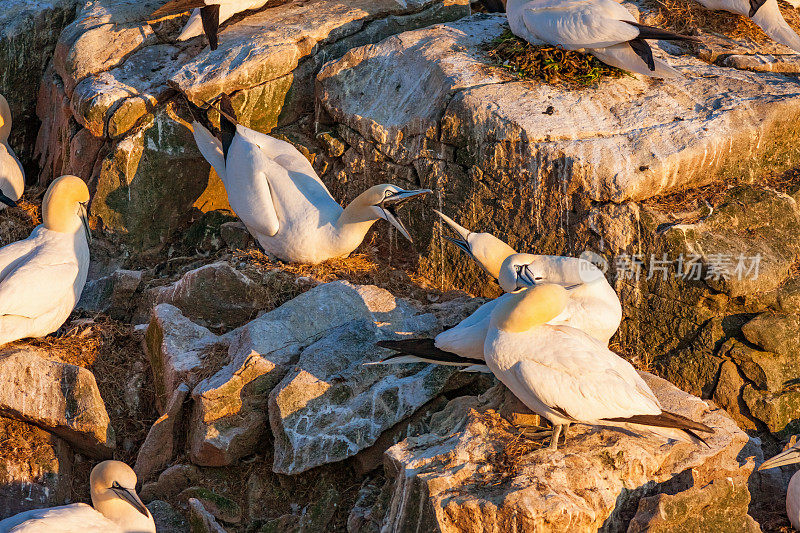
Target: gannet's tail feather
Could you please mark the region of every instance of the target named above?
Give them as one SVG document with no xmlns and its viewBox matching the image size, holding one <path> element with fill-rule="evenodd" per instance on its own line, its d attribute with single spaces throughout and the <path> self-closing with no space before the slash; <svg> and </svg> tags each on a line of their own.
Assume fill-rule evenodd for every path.
<svg viewBox="0 0 800 533">
<path fill-rule="evenodd" d="M 653 70 L 650 70 L 646 62 L 634 50 L 628 43 L 623 43 L 603 48 L 589 50 L 589 52 L 606 64 L 613 66 L 632 72 L 652 77 L 661 78 L 671 78 L 682 77 L 681 73 L 673 68 L 663 61 L 653 58 Z"/>
<path fill-rule="evenodd" d="M 712 428 L 702 423 L 694 421 L 684 416 L 673 413 L 663 411 L 657 415 L 635 415 L 631 417 L 606 419 L 610 422 L 621 423 L 634 429 L 639 426 L 654 433 L 665 436 L 669 438 L 677 438 L 685 441 L 687 436 L 689 441 L 709 445 L 698 433 L 715 433 Z M 680 438 L 683 433 L 684 439 Z"/>
<path fill-rule="evenodd" d="M 788 24 L 781 13 L 776 0 L 767 0 L 757 11 L 751 18 L 770 38 L 792 49 L 797 52 L 800 52 L 800 37 Z"/>
</svg>

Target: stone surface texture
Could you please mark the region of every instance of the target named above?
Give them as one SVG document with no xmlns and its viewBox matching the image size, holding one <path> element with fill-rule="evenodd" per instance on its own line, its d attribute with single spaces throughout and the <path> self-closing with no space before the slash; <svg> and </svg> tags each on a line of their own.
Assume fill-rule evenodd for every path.
<svg viewBox="0 0 800 533">
<path fill-rule="evenodd" d="M 76 366 L 48 360 L 46 352 L 33 349 L 17 349 L 11 348 L 0 353 L 0 414 L 32 424 L 63 439 L 79 450 L 92 456 L 106 458 L 111 456 L 115 446 L 115 435 L 94 377 L 90 371 Z"/>
<path fill-rule="evenodd" d="M 391 500 L 383 521 L 382 531 L 564 531 L 567 523 L 569 531 L 642 531 L 664 519 L 653 509 L 659 505 L 682 505 L 684 523 L 695 523 L 703 531 L 749 531 L 747 480 L 754 467 L 752 459 L 746 461 L 752 442 L 721 409 L 714 409 L 653 375 L 642 374 L 666 409 L 711 424 L 716 432 L 708 440 L 708 448 L 687 443 L 640 437 L 609 429 L 595 429 L 578 425 L 557 452 L 534 446 L 526 453 L 514 455 L 507 448 L 517 435 L 506 431 L 496 410 L 504 397 L 499 385 L 480 397 L 459 397 L 432 418 L 430 433 L 411 437 L 389 449 L 384 460 L 391 486 Z"/>
</svg>

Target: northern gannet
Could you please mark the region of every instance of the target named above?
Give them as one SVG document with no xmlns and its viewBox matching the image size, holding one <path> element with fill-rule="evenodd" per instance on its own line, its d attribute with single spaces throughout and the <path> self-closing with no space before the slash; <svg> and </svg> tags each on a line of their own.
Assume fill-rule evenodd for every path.
<svg viewBox="0 0 800 533">
<path fill-rule="evenodd" d="M 611 351 L 602 342 L 579 330 L 566 326 L 554 326 L 547 323 L 563 312 L 569 300 L 568 289 L 558 284 L 543 284 L 516 293 L 492 311 L 490 327 L 486 337 L 484 352 L 486 364 L 495 376 L 509 388 L 529 409 L 545 418 L 553 425 L 551 449 L 556 450 L 558 435 L 572 423 L 619 427 L 643 433 L 653 433 L 668 438 L 698 442 L 704 442 L 697 432 L 714 432 L 707 426 L 679 415 L 663 411 L 658 400 L 632 365 Z"/>
<path fill-rule="evenodd" d="M 26 337 L 42 337 L 57 330 L 69 316 L 79 299 L 86 281 L 90 259 L 88 243 L 92 240 L 85 212 L 90 193 L 85 183 L 76 176 L 62 176 L 51 184 L 43 200 L 42 211 L 43 223 L 36 227 L 28 238 L 0 248 L 0 345 Z"/>
<path fill-rule="evenodd" d="M 224 183 L 231 207 L 267 254 L 284 261 L 315 264 L 333 258 L 346 257 L 360 245 L 372 224 L 380 219 L 388 220 L 409 242 L 412 238 L 396 214 L 396 208 L 415 196 L 430 193 L 430 190 L 404 190 L 394 185 L 386 184 L 373 186 L 358 196 L 344 210 L 333 198 L 306 158 L 292 144 L 236 124 L 229 98 L 223 98 L 219 139 L 197 120 L 190 125 L 198 147 L 205 158 L 213 167 Z"/>
<path fill-rule="evenodd" d="M 800 530 L 800 470 L 791 477 L 789 484 L 786 499 L 786 509 L 788 517 L 794 529 Z M 797 436 L 793 436 L 790 441 L 781 453 L 764 462 L 759 466 L 758 470 L 778 467 L 791 464 L 800 463 L 800 443 Z"/>
<path fill-rule="evenodd" d="M 27 511 L 0 521 L 0 533 L 91 533 L 95 532 L 110 533 L 155 533 L 156 529 L 153 517 L 135 492 L 137 477 L 133 470 L 126 464 L 118 461 L 109 460 L 100 463 L 94 467 L 90 475 L 90 488 L 93 507 L 82 503 L 50 508 Z"/>
<path fill-rule="evenodd" d="M 682 35 L 655 27 L 639 24 L 635 17 L 616 0 L 503 0 L 511 30 L 517 36 L 527 41 L 541 41 L 570 50 L 589 52 L 605 63 L 628 71 L 659 78 L 679 77 L 680 73 L 664 62 L 654 58 L 650 47 L 646 40 L 679 40 L 700 41 L 695 37 Z"/>
<path fill-rule="evenodd" d="M 12 125 L 12 118 L 10 108 L 6 99 L 0 94 L 0 210 L 4 210 L 6 206 L 16 207 L 16 201 L 20 199 L 24 190 L 24 171 L 22 166 L 8 143 Z"/>
<path fill-rule="evenodd" d="M 417 339 L 381 341 L 380 346 L 396 350 L 398 354 L 385 358 L 382 363 L 428 362 L 461 366 L 472 366 L 472 371 L 481 369 L 462 358 L 483 360 L 484 343 L 490 323 L 490 316 L 495 307 L 508 300 L 514 291 L 544 283 L 554 283 L 570 288 L 567 306 L 562 313 L 551 321 L 550 325 L 565 325 L 582 330 L 607 345 L 622 320 L 622 309 L 617 295 L 606 279 L 601 270 L 590 262 L 580 258 L 526 254 L 519 254 L 501 240 L 488 233 L 474 233 L 459 225 L 448 217 L 436 211 L 458 237 L 446 237 L 497 279 L 506 294 L 484 304 L 471 315 L 454 327 L 444 331 L 432 339 Z"/>
<path fill-rule="evenodd" d="M 237 13 L 261 8 L 270 0 L 171 0 L 152 14 L 152 18 L 156 19 L 166 16 L 193 10 L 189 20 L 178 37 L 179 41 L 188 40 L 203 33 L 207 36 L 211 50 L 216 50 L 218 46 L 218 34 L 219 26 Z"/>
</svg>

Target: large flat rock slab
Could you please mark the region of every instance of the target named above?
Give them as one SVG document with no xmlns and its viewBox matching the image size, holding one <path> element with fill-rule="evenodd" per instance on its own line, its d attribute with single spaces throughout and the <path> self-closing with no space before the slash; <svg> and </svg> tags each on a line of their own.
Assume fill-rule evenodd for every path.
<svg viewBox="0 0 800 533">
<path fill-rule="evenodd" d="M 96 457 L 110 457 L 115 447 L 115 435 L 94 377 L 90 371 L 83 368 L 47 359 L 46 353 L 35 349 L 17 349 L 11 348 L 0 354 L 0 414 L 32 424 L 63 439 L 80 451 Z"/>
<path fill-rule="evenodd" d="M 654 523 L 665 518 L 652 510 L 662 503 L 656 496 L 665 493 L 684 507 L 680 515 L 691 530 L 754 531 L 747 513 L 749 498 L 747 479 L 753 469 L 753 460 L 743 460 L 757 448 L 721 409 L 710 409 L 704 402 L 681 391 L 665 381 L 648 374 L 642 374 L 666 409 L 702 421 L 715 429 L 706 446 L 637 436 L 609 429 L 595 429 L 579 425 L 571 429 L 570 439 L 555 452 L 518 438 L 514 429 L 496 413 L 504 396 L 497 386 L 481 397 L 463 397 L 453 400 L 445 410 L 433 416 L 430 433 L 408 438 L 386 451 L 385 465 L 394 489 L 383 524 L 383 531 L 563 531 L 567 523 L 569 531 L 625 531 L 629 524 L 637 531 L 647 530 L 651 518 Z"/>
<path fill-rule="evenodd" d="M 191 134 L 165 114 L 165 106 L 173 100 L 180 105 L 179 91 L 199 104 L 224 92 L 231 95 L 240 122 L 265 133 L 278 126 L 290 124 L 313 112 L 314 77 L 324 62 L 341 56 L 350 48 L 374 42 L 401 31 L 459 18 L 469 13 L 468 0 L 390 0 L 343 2 L 328 0 L 307 0 L 268 5 L 260 11 L 239 16 L 221 28 L 219 49 L 211 52 L 202 36 L 182 43 L 175 40 L 187 16 L 147 24 L 148 15 L 163 3 L 159 1 L 97 0 L 87 2 L 59 39 L 51 69 L 44 76 L 37 109 L 43 124 L 36 145 L 43 168 L 42 182 L 65 173 L 75 173 L 88 180 L 94 193 L 91 214 L 101 219 L 106 229 L 127 235 L 129 243 L 140 250 L 158 246 L 179 227 L 185 227 L 197 213 L 228 208 L 224 188 L 197 151 Z"/>
</svg>

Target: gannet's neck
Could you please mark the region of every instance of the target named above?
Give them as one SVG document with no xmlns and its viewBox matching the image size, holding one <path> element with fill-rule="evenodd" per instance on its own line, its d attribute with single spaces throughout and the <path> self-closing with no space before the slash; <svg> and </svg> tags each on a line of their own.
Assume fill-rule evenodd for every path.
<svg viewBox="0 0 800 533">
<path fill-rule="evenodd" d="M 337 220 L 334 237 L 335 247 L 343 251 L 341 253 L 349 253 L 360 245 L 372 225 L 380 218 L 376 212 L 374 206 L 369 203 L 365 198 L 366 192 L 358 196 L 349 204 L 345 208 Z"/>
<path fill-rule="evenodd" d="M 129 503 L 117 497 L 108 491 L 106 494 L 93 494 L 92 499 L 93 507 L 105 517 L 120 526 L 123 531 L 151 531 L 144 528 L 152 522 L 150 518 L 146 517 Z"/>
</svg>

